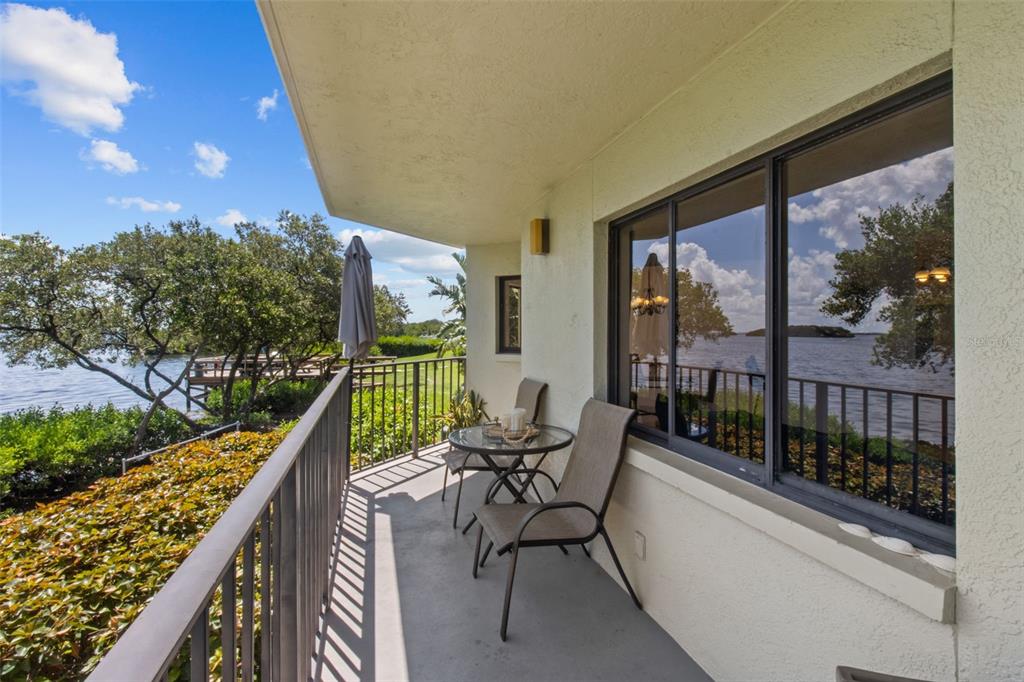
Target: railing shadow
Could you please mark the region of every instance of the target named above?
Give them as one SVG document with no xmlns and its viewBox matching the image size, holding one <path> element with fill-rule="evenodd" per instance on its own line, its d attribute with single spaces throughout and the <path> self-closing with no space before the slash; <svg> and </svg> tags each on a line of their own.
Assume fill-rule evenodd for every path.
<svg viewBox="0 0 1024 682">
<path fill-rule="evenodd" d="M 377 531 L 375 517 L 375 495 L 435 470 L 439 466 L 440 460 L 428 455 L 420 458 L 393 463 L 357 474 L 356 485 L 348 485 L 342 498 L 342 508 L 332 547 L 333 558 L 329 578 L 329 595 L 314 650 L 313 680 L 363 681 L 377 679 L 375 634 L 376 626 L 374 603 L 377 595 L 376 579 L 378 564 L 374 543 Z"/>
</svg>

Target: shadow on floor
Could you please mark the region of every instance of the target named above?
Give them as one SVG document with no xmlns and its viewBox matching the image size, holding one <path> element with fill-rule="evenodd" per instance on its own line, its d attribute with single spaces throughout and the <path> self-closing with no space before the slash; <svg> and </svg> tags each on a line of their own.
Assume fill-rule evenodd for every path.
<svg viewBox="0 0 1024 682">
<path fill-rule="evenodd" d="M 355 478 L 346 492 L 332 575 L 333 590 L 318 643 L 313 675 L 319 680 L 706 680 L 710 679 L 651 618 L 634 607 L 627 594 L 595 563 L 574 547 L 566 557 L 555 547 L 522 551 L 512 601 L 508 642 L 502 643 L 498 634 L 508 557 L 490 558 L 476 581 L 471 574 L 476 528 L 464 535 L 450 527 L 454 501 L 452 484 L 445 502 L 440 501 L 443 472 L 439 456 L 429 455 L 416 460 L 406 460 Z M 490 476 L 477 474 L 465 477 L 461 523 L 465 522 L 481 501 Z"/>
</svg>

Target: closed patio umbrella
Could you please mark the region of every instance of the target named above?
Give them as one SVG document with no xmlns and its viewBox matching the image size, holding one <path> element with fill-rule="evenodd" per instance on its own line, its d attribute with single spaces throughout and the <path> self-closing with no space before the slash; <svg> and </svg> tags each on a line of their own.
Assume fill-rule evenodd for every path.
<svg viewBox="0 0 1024 682">
<path fill-rule="evenodd" d="M 630 352 L 642 358 L 652 356 L 656 361 L 668 352 L 668 288 L 667 273 L 655 253 L 650 253 L 646 262 L 641 271 L 637 290 L 631 300 L 631 315 Z"/>
<path fill-rule="evenodd" d="M 338 340 L 344 344 L 343 353 L 345 358 L 354 360 L 364 358 L 373 344 L 377 341 L 372 275 L 371 256 L 360 237 L 355 235 L 344 253 L 344 260 Z"/>
</svg>

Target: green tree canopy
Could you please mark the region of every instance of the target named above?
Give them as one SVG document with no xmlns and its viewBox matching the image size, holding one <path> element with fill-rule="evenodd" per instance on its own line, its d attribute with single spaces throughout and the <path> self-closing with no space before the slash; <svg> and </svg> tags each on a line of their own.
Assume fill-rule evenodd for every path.
<svg viewBox="0 0 1024 682">
<path fill-rule="evenodd" d="M 823 303 L 822 311 L 855 326 L 866 319 L 876 304 L 880 305 L 878 319 L 890 327 L 875 340 L 873 363 L 887 367 L 929 367 L 934 370 L 948 364 L 952 372 L 954 356 L 953 333 L 954 279 L 942 282 L 934 278 L 922 283 L 915 280 L 915 272 L 943 267 L 953 271 L 953 237 L 954 191 L 952 181 L 943 193 L 932 203 L 919 196 L 908 206 L 898 204 L 882 209 L 876 217 L 862 215 L 860 219 L 865 245 L 861 248 L 838 253 L 836 257 L 835 277 L 830 283 L 834 293 Z"/>
<path fill-rule="evenodd" d="M 164 229 L 146 225 L 125 231 L 100 244 L 64 249 L 38 234 L 18 235 L 0 241 L 0 348 L 10 364 L 27 363 L 43 368 L 75 365 L 104 374 L 152 405 L 139 429 L 141 437 L 154 410 L 167 407 L 165 399 L 174 392 L 184 393 L 183 383 L 200 353 L 219 353 L 230 370 L 224 387 L 226 412 L 232 409 L 231 393 L 238 370 L 246 364 L 246 378 L 252 382 L 248 408 L 269 385 L 261 380 L 269 370 L 271 350 L 276 361 L 285 360 L 293 377 L 303 363 L 332 346 L 337 331 L 342 263 L 341 245 L 319 215 L 305 217 L 283 211 L 273 228 L 249 223 L 237 226 L 234 240 L 222 236 L 195 220 L 170 222 Z M 146 365 L 143 385 L 133 384 L 109 367 L 114 359 Z M 187 361 L 179 374 L 167 377 L 160 363 L 170 354 L 186 353 Z M 178 416 L 195 428 L 198 424 L 179 410 Z"/>
<path fill-rule="evenodd" d="M 380 336 L 395 336 L 403 334 L 407 318 L 412 312 L 406 301 L 404 294 L 391 292 L 386 285 L 374 284 L 374 296 L 375 316 L 378 334 Z"/>
<path fill-rule="evenodd" d="M 698 336 L 709 341 L 734 334 L 733 327 L 720 305 L 717 291 L 711 283 L 694 281 L 690 272 L 681 268 L 676 274 L 677 320 L 676 343 L 678 347 L 690 348 Z"/>
</svg>

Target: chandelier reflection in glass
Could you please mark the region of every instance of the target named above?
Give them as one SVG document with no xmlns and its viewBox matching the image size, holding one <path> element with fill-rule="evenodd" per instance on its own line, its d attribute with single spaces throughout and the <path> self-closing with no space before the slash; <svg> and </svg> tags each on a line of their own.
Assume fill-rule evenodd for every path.
<svg viewBox="0 0 1024 682">
<path fill-rule="evenodd" d="M 641 273 L 642 294 L 632 297 L 630 304 L 632 313 L 638 317 L 646 315 L 652 316 L 664 313 L 669 302 L 668 297 L 656 291 L 654 277 L 658 277 L 660 282 L 664 275 L 663 270 L 656 254 L 650 253 Z"/>
</svg>

